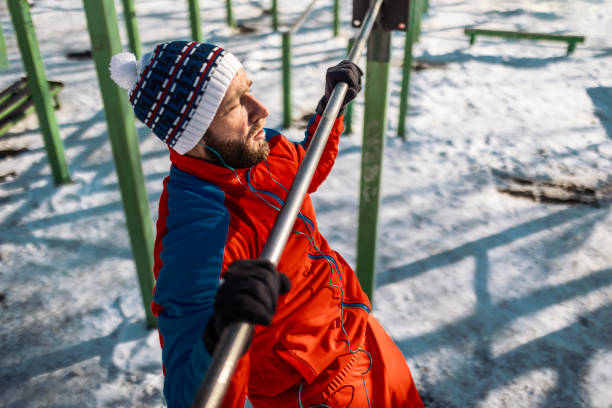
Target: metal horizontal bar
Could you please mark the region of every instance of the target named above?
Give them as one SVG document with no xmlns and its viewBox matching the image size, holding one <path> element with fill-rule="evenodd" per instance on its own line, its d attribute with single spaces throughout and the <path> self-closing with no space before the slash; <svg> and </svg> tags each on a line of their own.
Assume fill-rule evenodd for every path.
<svg viewBox="0 0 612 408">
<path fill-rule="evenodd" d="M 10 107 L 10 111 L 0 111 L 0 137 L 7 133 L 12 127 L 27 116 L 34 112 L 35 109 L 31 98 L 29 95 L 18 102 L 20 103 Z M 60 88 L 50 88 L 51 97 L 55 98 L 59 92 Z M 59 108 L 57 102 L 55 108 Z"/>
<path fill-rule="evenodd" d="M 569 42 L 584 42 L 585 38 L 584 36 L 569 35 L 549 34 L 544 33 L 522 32 L 500 30 L 474 29 L 466 28 L 464 31 L 465 35 L 474 36 L 480 35 L 485 36 L 492 36 L 510 38 L 540 40 L 562 41 Z"/>
<path fill-rule="evenodd" d="M 317 0 L 312 0 L 308 7 L 307 8 L 302 14 L 300 17 L 288 31 L 290 35 L 292 35 L 296 33 L 301 27 L 312 10 Z"/>
<path fill-rule="evenodd" d="M 0 120 L 11 115 L 13 111 L 21 108 L 25 104 L 33 104 L 31 93 L 28 88 L 25 79 L 23 79 L 10 86 L 0 97 Z M 49 89 L 52 98 L 63 88 L 63 83 L 48 81 Z"/>
</svg>

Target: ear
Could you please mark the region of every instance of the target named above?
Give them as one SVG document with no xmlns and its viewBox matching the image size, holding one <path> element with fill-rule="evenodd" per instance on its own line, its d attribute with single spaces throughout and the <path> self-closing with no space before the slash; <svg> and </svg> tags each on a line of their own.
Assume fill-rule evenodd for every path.
<svg viewBox="0 0 612 408">
<path fill-rule="evenodd" d="M 195 158 L 205 160 L 210 160 L 209 156 L 206 149 L 206 145 L 203 137 L 193 148 L 185 153 L 186 156 L 194 157 Z"/>
</svg>

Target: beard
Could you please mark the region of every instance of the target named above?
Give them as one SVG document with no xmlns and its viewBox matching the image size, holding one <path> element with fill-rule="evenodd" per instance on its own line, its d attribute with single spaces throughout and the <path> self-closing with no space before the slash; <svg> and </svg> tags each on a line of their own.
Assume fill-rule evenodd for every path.
<svg viewBox="0 0 612 408">
<path fill-rule="evenodd" d="M 215 135 L 208 130 L 203 138 L 206 145 L 215 150 L 221 157 L 224 162 L 229 166 L 236 169 L 248 168 L 266 159 L 270 151 L 269 143 L 264 139 L 255 140 L 254 137 L 263 127 L 255 125 L 249 132 L 245 139 L 233 140 L 228 140 L 219 135 Z M 218 158 L 215 154 L 213 157 Z"/>
</svg>

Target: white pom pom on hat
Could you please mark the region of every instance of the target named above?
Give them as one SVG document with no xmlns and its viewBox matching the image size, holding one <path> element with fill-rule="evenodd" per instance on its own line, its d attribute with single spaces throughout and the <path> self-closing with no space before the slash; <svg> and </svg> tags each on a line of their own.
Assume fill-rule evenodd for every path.
<svg viewBox="0 0 612 408">
<path fill-rule="evenodd" d="M 127 52 L 122 52 L 115 55 L 111 58 L 109 70 L 110 69 L 111 78 L 122 88 L 129 90 L 133 88 L 138 78 L 138 64 L 134 54 Z"/>
</svg>

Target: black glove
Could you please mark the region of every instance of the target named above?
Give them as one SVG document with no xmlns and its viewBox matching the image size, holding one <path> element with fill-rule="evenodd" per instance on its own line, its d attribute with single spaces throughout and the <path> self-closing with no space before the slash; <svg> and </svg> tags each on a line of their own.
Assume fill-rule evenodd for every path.
<svg viewBox="0 0 612 408">
<path fill-rule="evenodd" d="M 232 323 L 241 322 L 263 325 L 270 325 L 276 310 L 278 296 L 288 292 L 290 288 L 290 281 L 287 275 L 278 272 L 275 266 L 270 261 L 261 259 L 237 260 L 230 265 L 223 276 L 223 281 L 219 288 L 215 299 L 213 316 L 208 323 L 202 336 L 205 347 L 212 354 L 225 327 Z"/>
<path fill-rule="evenodd" d="M 362 70 L 355 64 L 347 60 L 344 60 L 335 66 L 328 68 L 326 78 L 325 94 L 319 102 L 315 113 L 322 114 L 337 83 L 342 82 L 347 83 L 348 87 L 346 94 L 341 106 L 338 116 L 344 115 L 346 109 L 346 105 L 355 98 L 361 89 L 361 78 L 363 74 Z"/>
</svg>

